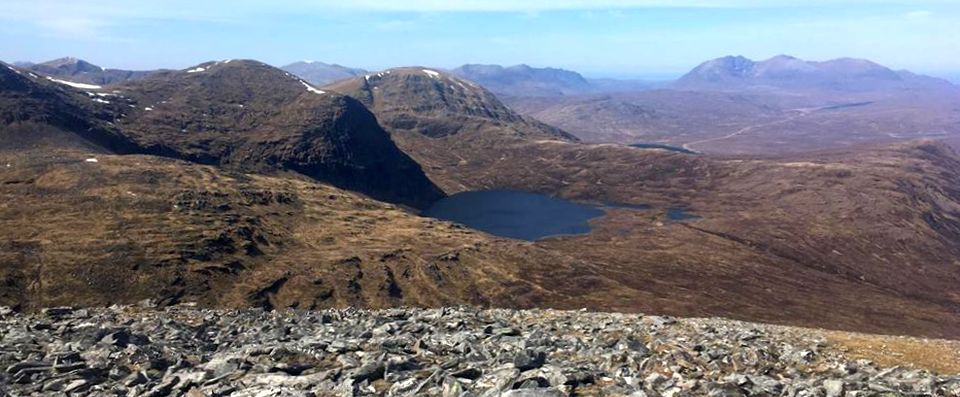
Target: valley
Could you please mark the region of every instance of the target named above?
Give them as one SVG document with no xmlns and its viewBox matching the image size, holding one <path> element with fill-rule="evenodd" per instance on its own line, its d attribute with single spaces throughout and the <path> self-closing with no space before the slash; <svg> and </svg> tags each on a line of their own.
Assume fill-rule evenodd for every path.
<svg viewBox="0 0 960 397">
<path fill-rule="evenodd" d="M 939 0 L 519 1 L 494 0 L 202 1 L 41 0 L 4 3 L 0 17 L 0 279 L 0 396 L 93 397 L 960 397 L 960 91 L 956 40 L 960 3 Z"/>
<path fill-rule="evenodd" d="M 424 167 L 425 172 L 445 193 L 493 189 L 527 190 L 587 203 L 643 204 L 663 208 L 682 206 L 705 218 L 695 224 L 679 223 L 661 226 L 658 212 L 614 211 L 594 222 L 603 226 L 586 235 L 543 240 L 539 244 L 602 265 L 601 274 L 637 290 L 645 299 L 611 302 L 617 309 L 707 315 L 703 310 L 737 318 L 898 333 L 901 326 L 951 333 L 948 326 L 933 325 L 951 317 L 958 301 L 936 292 L 921 298 L 916 292 L 953 290 L 954 242 L 957 224 L 952 187 L 957 158 L 950 147 L 931 141 L 845 152 L 818 153 L 767 159 L 719 159 L 616 145 L 582 144 L 562 135 L 544 135 L 542 127 L 510 114 L 473 114 L 456 106 L 430 107 L 432 114 L 443 114 L 445 120 L 461 120 L 477 127 L 463 131 L 444 124 L 445 135 L 433 133 L 433 117 L 421 122 L 420 105 L 407 99 L 445 94 L 449 104 L 492 99 L 483 91 L 467 90 L 460 94 L 473 99 L 459 99 L 449 93 L 448 76 L 432 76 L 423 72 L 392 71 L 377 79 L 357 79 L 326 87 L 364 100 L 387 126 L 399 146 Z M 938 287 L 904 286 L 897 277 L 903 266 L 925 265 L 921 273 L 938 276 L 912 278 Z M 882 321 L 876 311 L 897 310 L 896 322 Z M 809 308 L 823 305 L 845 309 L 826 312 Z M 938 301 L 940 314 L 933 314 L 928 299 Z M 495 109 L 501 106 L 494 101 L 478 108 Z M 862 299 L 875 299 L 875 304 L 864 308 Z M 783 310 L 796 304 L 797 312 Z M 779 273 L 783 280 L 770 279 Z"/>
<path fill-rule="evenodd" d="M 954 265 L 959 237 L 957 155 L 947 146 L 930 141 L 760 159 L 721 158 L 607 144 L 583 144 L 566 132 L 513 112 L 482 86 L 423 67 L 393 69 L 317 88 L 257 61 L 206 62 L 185 72 L 164 72 L 111 87 L 110 104 L 68 86 L 5 71 L 6 81 L 25 88 L 6 92 L 10 100 L 60 101 L 72 104 L 74 122 L 47 126 L 45 115 L 16 116 L 4 141 L 22 143 L 5 151 L 4 187 L 9 204 L 4 210 L 8 242 L 6 303 L 24 308 L 72 302 L 134 301 L 150 297 L 169 302 L 193 300 L 212 306 L 333 307 L 348 304 L 383 307 L 401 303 L 427 305 L 458 302 L 523 307 L 589 307 L 679 315 L 720 316 L 755 321 L 887 333 L 952 337 L 958 328 L 953 312 L 960 304 Z M 450 194 L 497 189 L 536 193 L 596 206 L 621 204 L 590 220 L 591 233 L 548 238 L 531 243 L 501 238 L 416 216 L 417 209 Z M 152 235 L 110 248 L 127 261 L 125 278 L 146 278 L 115 293 L 116 258 L 97 253 L 106 248 L 83 249 L 96 229 L 101 236 L 122 235 L 132 227 Z M 149 195 L 152 211 L 105 217 L 127 201 L 143 201 L 141 189 L 162 182 L 170 185 Z M 53 135 L 26 145 L 20 135 L 45 130 Z M 77 278 L 71 269 L 79 259 L 90 276 Z M 88 175 L 56 164 L 77 164 L 98 172 Z M 143 180 L 131 171 L 146 166 L 155 176 Z M 246 192 L 261 192 L 263 203 L 251 206 Z M 676 222 L 681 207 L 699 219 Z M 105 187 L 142 196 L 99 194 Z M 89 194 L 103 201 L 77 207 Z M 349 197 L 359 191 L 357 198 L 325 202 L 322 197 Z M 913 269 L 908 283 L 898 276 L 904 268 Z M 402 205 L 390 210 L 370 198 Z M 187 209 L 183 219 L 167 213 Z M 577 274 L 578 283 L 568 283 L 566 275 Z M 35 214 L 50 214 L 37 224 Z"/>
<path fill-rule="evenodd" d="M 709 154 L 763 156 L 857 147 L 871 144 L 901 142 L 913 139 L 938 139 L 950 142 L 960 131 L 960 88 L 944 80 L 891 70 L 865 60 L 841 59 L 823 62 L 809 62 L 786 56 L 779 56 L 763 61 L 726 57 L 705 62 L 675 82 L 624 92 L 600 92 L 581 91 L 562 95 L 524 95 L 507 89 L 498 92 L 512 109 L 568 131 L 584 141 L 598 143 L 683 145 Z"/>
</svg>

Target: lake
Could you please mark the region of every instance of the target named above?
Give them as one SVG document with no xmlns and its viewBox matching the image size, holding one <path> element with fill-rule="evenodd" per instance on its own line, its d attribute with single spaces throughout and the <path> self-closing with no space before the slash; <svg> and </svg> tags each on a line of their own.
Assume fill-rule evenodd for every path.
<svg viewBox="0 0 960 397">
<path fill-rule="evenodd" d="M 588 220 L 604 215 L 604 211 L 598 208 L 544 195 L 516 191 L 491 190 L 459 193 L 440 200 L 424 211 L 423 216 L 451 221 L 498 236 L 533 241 L 552 236 L 588 233 L 591 229 Z"/>
</svg>

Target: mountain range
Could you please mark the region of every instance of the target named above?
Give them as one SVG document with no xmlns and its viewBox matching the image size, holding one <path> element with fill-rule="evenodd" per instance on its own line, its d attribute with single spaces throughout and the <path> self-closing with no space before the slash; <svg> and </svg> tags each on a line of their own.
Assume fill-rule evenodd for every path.
<svg viewBox="0 0 960 397">
<path fill-rule="evenodd" d="M 518 65 L 507 67 L 496 65 L 489 65 L 467 64 L 452 70 L 453 74 L 478 83 L 488 89 L 501 95 L 548 96 L 579 94 L 590 92 L 592 88 L 589 82 L 578 73 L 562 69 L 548 68 L 535 68 L 525 65 Z"/>
<path fill-rule="evenodd" d="M 946 145 L 928 140 L 848 150 L 758 157 L 713 157 L 613 144 L 585 144 L 566 131 L 516 112 L 482 85 L 444 71 L 425 67 L 394 68 L 319 87 L 277 68 L 251 60 L 223 60 L 104 86 L 79 84 L 8 65 L 0 66 L 0 287 L 0 304 L 26 309 L 60 305 L 97 305 L 153 299 L 164 304 L 195 301 L 204 306 L 282 308 L 429 306 L 468 304 L 487 306 L 579 308 L 730 318 L 871 332 L 950 337 L 959 336 L 960 280 L 954 265 L 960 253 L 960 157 Z M 456 224 L 418 216 L 418 209 L 456 192 L 492 189 L 523 190 L 607 207 L 591 233 L 526 242 L 492 236 Z M 696 222 L 664 222 L 666 210 L 680 207 L 702 216 Z"/>
<path fill-rule="evenodd" d="M 616 79 L 589 79 L 574 71 L 555 68 L 536 68 L 521 64 L 507 67 L 495 65 L 466 64 L 450 71 L 454 75 L 476 82 L 501 97 L 556 97 L 615 92 L 647 90 L 661 86 L 664 82 L 652 81 Z"/>
<path fill-rule="evenodd" d="M 677 80 L 673 86 L 681 89 L 694 90 L 735 90 L 771 88 L 776 89 L 810 90 L 815 89 L 844 92 L 855 92 L 885 90 L 930 90 L 955 88 L 948 81 L 927 76 L 918 75 L 907 71 L 896 71 L 865 59 L 843 58 L 820 62 L 803 60 L 785 55 L 779 55 L 763 61 L 754 61 L 742 56 L 728 56 L 704 62 Z"/>
<path fill-rule="evenodd" d="M 743 57 L 731 56 L 704 62 L 673 83 L 654 89 L 561 96 L 506 96 L 504 101 L 516 111 L 564 129 L 587 142 L 635 144 L 667 144 L 710 153 L 766 156 L 927 138 L 957 142 L 960 135 L 960 88 L 944 80 L 903 71 L 895 71 L 869 61 L 847 58 L 821 62 L 805 61 L 787 56 L 778 56 L 765 61 L 756 62 Z"/>
</svg>

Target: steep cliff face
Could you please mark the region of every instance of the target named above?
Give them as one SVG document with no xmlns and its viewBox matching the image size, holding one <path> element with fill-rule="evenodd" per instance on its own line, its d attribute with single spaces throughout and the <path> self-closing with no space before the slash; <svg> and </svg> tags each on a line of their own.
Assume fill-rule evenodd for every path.
<svg viewBox="0 0 960 397">
<path fill-rule="evenodd" d="M 136 103 L 115 122 L 151 153 L 166 155 L 243 170 L 288 169 L 346 189 L 358 191 L 378 199 L 418 207 L 427 205 L 443 196 L 423 174 L 418 165 L 398 149 L 370 112 L 353 99 L 319 89 L 293 75 L 255 61 L 234 60 L 201 64 L 186 71 L 160 73 L 143 80 L 125 84 L 115 88 Z"/>
</svg>

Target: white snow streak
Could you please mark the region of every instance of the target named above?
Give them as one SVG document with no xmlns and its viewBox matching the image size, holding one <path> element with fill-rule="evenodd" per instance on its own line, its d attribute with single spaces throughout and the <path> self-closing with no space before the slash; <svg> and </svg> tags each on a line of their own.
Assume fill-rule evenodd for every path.
<svg viewBox="0 0 960 397">
<path fill-rule="evenodd" d="M 85 159 L 85 162 L 92 163 L 97 163 L 98 161 L 98 159 L 96 158 L 89 158 Z"/>
<path fill-rule="evenodd" d="M 198 68 L 191 69 L 186 71 L 186 73 L 194 73 L 206 71 L 206 68 L 204 67 L 196 67 Z"/>
<path fill-rule="evenodd" d="M 75 88 L 86 89 L 101 89 L 102 87 L 97 85 L 77 83 L 73 82 L 55 79 L 48 76 L 47 79 L 54 82 L 70 86 Z"/>
<path fill-rule="evenodd" d="M 421 70 L 428 75 L 433 78 L 438 78 L 440 77 L 440 73 L 432 70 L 426 69 Z"/>
<path fill-rule="evenodd" d="M 311 92 L 318 94 L 325 94 L 325 92 L 321 90 L 317 89 L 305 82 L 301 80 L 300 83 L 304 85 L 310 93 Z"/>
</svg>

